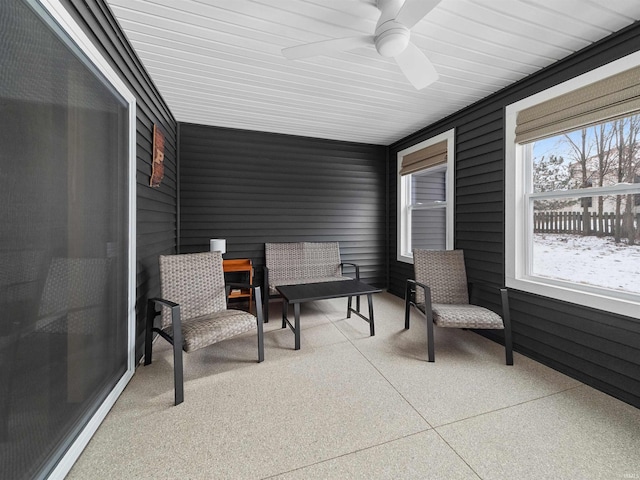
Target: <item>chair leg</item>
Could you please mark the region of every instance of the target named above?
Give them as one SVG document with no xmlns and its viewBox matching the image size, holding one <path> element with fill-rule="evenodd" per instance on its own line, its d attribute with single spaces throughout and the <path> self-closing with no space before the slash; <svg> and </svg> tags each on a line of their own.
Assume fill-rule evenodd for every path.
<svg viewBox="0 0 640 480">
<path fill-rule="evenodd" d="M 430 304 L 429 304 L 426 311 L 427 333 L 428 337 L 427 341 L 428 347 L 428 362 L 435 362 L 434 343 L 434 330 L 433 315 Z"/>
<path fill-rule="evenodd" d="M 171 307 L 171 313 L 173 329 L 172 331 L 173 335 L 174 372 L 175 405 L 177 406 L 184 401 L 184 385 L 183 374 L 182 337 L 180 311 L 180 306 Z"/>
<path fill-rule="evenodd" d="M 176 406 L 180 404 L 184 401 L 184 389 L 183 370 L 182 347 L 180 344 L 174 343 L 174 378 L 175 400 L 174 402 Z"/>
<path fill-rule="evenodd" d="M 155 317 L 157 314 L 155 308 L 155 302 L 152 300 L 148 300 L 147 307 L 146 325 L 145 334 L 145 356 L 144 365 L 148 365 L 152 363 L 152 356 L 153 334 L 153 325 Z"/>
<path fill-rule="evenodd" d="M 410 327 L 410 303 L 408 299 L 405 302 L 405 324 L 404 328 L 407 329 L 411 328 Z"/>
<path fill-rule="evenodd" d="M 511 328 L 506 326 L 506 323 L 504 332 L 505 338 L 505 347 L 506 361 L 506 365 L 514 365 L 513 358 L 512 343 L 512 339 Z"/>
<path fill-rule="evenodd" d="M 407 282 L 405 293 L 405 329 L 409 329 L 410 327 L 410 318 L 411 294 L 411 290 L 409 282 Z"/>
<path fill-rule="evenodd" d="M 508 293 L 507 289 L 500 289 L 501 295 L 504 330 L 505 351 L 506 359 L 506 365 L 513 365 L 512 337 L 511 325 L 510 316 L 510 311 L 508 297 Z"/>
<path fill-rule="evenodd" d="M 263 323 L 262 319 L 258 319 L 258 335 L 257 333 L 258 339 L 258 363 L 260 363 L 264 361 L 264 340 Z"/>
<path fill-rule="evenodd" d="M 257 329 L 258 351 L 258 361 L 259 363 L 264 361 L 264 346 L 263 317 L 263 313 L 260 308 L 256 307 L 257 319 Z M 260 287 L 256 287 L 255 292 L 256 306 L 261 305 L 261 294 Z"/>
<path fill-rule="evenodd" d="M 269 302 L 270 298 L 269 289 L 270 291 L 269 283 L 269 279 L 268 270 L 266 266 L 263 273 L 263 284 L 262 288 L 264 289 L 263 296 L 263 302 L 262 306 L 263 312 L 263 322 L 268 324 L 269 320 Z M 258 304 L 258 302 L 255 303 Z"/>
</svg>

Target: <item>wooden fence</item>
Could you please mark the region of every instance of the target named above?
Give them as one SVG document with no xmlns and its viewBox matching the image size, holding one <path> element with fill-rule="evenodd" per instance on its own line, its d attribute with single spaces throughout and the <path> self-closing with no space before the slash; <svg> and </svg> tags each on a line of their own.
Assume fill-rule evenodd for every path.
<svg viewBox="0 0 640 480">
<path fill-rule="evenodd" d="M 534 212 L 534 233 L 560 233 L 583 234 L 585 231 L 582 212 L 545 212 Z M 615 232 L 615 223 L 616 215 L 612 212 L 606 212 L 602 214 L 600 219 L 598 213 L 592 212 L 586 217 L 589 224 L 589 232 L 591 235 L 606 236 L 613 236 Z M 640 223 L 640 214 L 636 214 L 635 219 L 635 228 L 637 233 Z M 626 236 L 624 232 L 622 236 Z"/>
</svg>

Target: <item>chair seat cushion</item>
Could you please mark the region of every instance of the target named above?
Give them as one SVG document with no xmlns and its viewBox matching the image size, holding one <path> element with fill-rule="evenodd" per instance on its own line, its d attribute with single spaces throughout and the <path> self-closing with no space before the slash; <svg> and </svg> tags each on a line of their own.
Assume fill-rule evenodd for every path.
<svg viewBox="0 0 640 480">
<path fill-rule="evenodd" d="M 482 329 L 504 329 L 503 319 L 496 313 L 488 309 L 476 305 L 466 304 L 459 305 L 441 304 L 432 304 L 433 318 L 435 324 L 440 327 Z M 426 307 L 423 303 L 417 306 L 424 312 Z"/>
<path fill-rule="evenodd" d="M 256 317 L 249 313 L 241 310 L 228 309 L 211 314 L 187 320 L 182 323 L 183 345 L 183 350 L 187 352 L 193 351 L 231 337 L 257 328 Z M 170 325 L 162 329 L 168 334 L 172 336 L 172 329 Z"/>
<path fill-rule="evenodd" d="M 351 280 L 351 277 L 339 276 L 331 276 L 327 277 L 313 277 L 307 278 L 287 279 L 283 279 L 278 281 L 270 282 L 269 289 L 271 295 L 277 295 L 278 293 L 275 287 L 279 286 L 288 285 L 294 285 L 307 284 L 329 282 L 334 281 L 338 281 Z"/>
</svg>

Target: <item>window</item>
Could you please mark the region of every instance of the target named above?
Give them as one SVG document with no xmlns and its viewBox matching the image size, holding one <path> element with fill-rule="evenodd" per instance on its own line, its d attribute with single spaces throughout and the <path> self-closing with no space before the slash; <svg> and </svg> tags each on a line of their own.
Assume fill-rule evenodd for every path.
<svg viewBox="0 0 640 480">
<path fill-rule="evenodd" d="M 398 152 L 397 161 L 398 174 L 397 179 L 398 204 L 397 260 L 413 264 L 413 248 L 444 250 L 453 248 L 453 173 L 454 151 L 454 129 Z"/>
<path fill-rule="evenodd" d="M 640 209 L 636 201 L 640 193 L 640 185 L 636 180 L 640 172 L 640 88 L 637 84 L 640 68 L 640 52 L 612 63 L 509 106 L 506 110 L 506 282 L 509 287 L 640 319 Z"/>
</svg>

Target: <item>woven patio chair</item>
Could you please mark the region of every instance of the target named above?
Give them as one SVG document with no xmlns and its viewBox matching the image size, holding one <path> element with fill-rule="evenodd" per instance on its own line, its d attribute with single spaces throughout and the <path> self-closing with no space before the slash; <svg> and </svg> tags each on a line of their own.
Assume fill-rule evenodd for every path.
<svg viewBox="0 0 640 480">
<path fill-rule="evenodd" d="M 414 249 L 413 254 L 414 262 L 415 280 L 407 280 L 405 296 L 405 329 L 409 329 L 410 317 L 410 307 L 414 305 L 427 319 L 428 351 L 428 362 L 434 362 L 434 332 L 433 325 L 448 328 L 479 329 L 504 329 L 506 364 L 513 365 L 511 330 L 507 289 L 500 288 L 502 308 L 502 316 L 486 308 L 471 304 L 469 300 L 469 292 L 465 268 L 463 250 L 438 251 Z M 472 298 L 474 289 L 471 284 Z"/>
<path fill-rule="evenodd" d="M 231 285 L 225 285 L 221 252 L 206 252 L 202 253 L 159 256 L 160 268 L 161 298 L 148 299 L 147 320 L 145 342 L 145 366 L 152 362 L 152 348 L 153 332 L 157 333 L 173 345 L 174 365 L 175 405 L 182 403 L 184 399 L 182 351 L 191 352 L 257 328 L 258 352 L 258 362 L 264 361 L 263 323 L 262 310 L 257 308 L 257 317 L 248 312 L 227 308 L 227 300 Z M 260 287 L 249 285 L 237 285 L 238 287 L 255 289 L 256 305 L 261 305 Z M 158 328 L 154 326 L 154 318 L 161 314 L 161 324 Z M 156 311 L 156 303 L 162 306 L 161 311 Z"/>
</svg>

